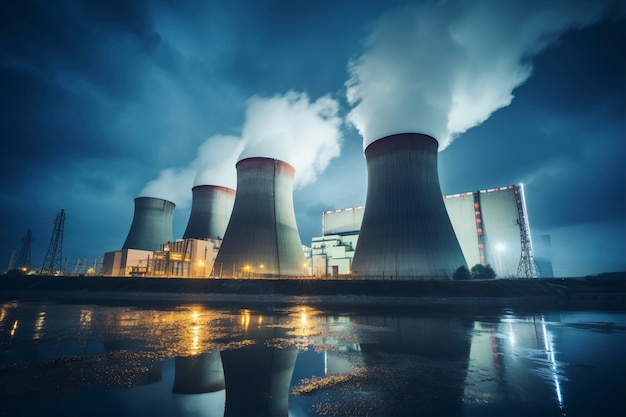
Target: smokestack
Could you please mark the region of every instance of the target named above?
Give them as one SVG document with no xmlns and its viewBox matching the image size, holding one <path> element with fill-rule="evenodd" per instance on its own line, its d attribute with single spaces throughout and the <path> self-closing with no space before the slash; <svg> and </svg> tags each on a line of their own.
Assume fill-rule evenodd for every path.
<svg viewBox="0 0 626 417">
<path fill-rule="evenodd" d="M 160 249 L 160 245 L 173 240 L 172 223 L 175 204 L 169 201 L 157 198 L 147 197 L 139 197 L 135 199 L 135 208 L 134 215 L 130 230 L 122 249 L 136 249 L 141 250 L 156 251 Z"/>
<path fill-rule="evenodd" d="M 183 236 L 184 239 L 191 238 L 201 239 L 210 238 L 223 238 L 231 215 L 235 199 L 235 189 L 212 185 L 200 185 L 193 188 L 192 206 L 189 220 Z"/>
<path fill-rule="evenodd" d="M 393 277 L 398 279 L 419 277 L 445 279 L 450 278 L 458 267 L 466 263 L 444 205 L 438 177 L 437 158 L 438 141 L 426 134 L 406 133 L 388 136 L 371 143 L 365 150 L 368 174 L 368 187 L 364 215 L 352 265 L 354 275 L 369 277 Z"/>
<path fill-rule="evenodd" d="M 215 270 L 226 276 L 279 275 L 301 275 L 305 272 L 304 265 L 305 261 L 295 217 L 293 202 L 293 179 L 295 171 L 292 166 L 282 161 L 270 158 L 254 157 L 240 160 L 237 164 L 237 190 L 232 214 L 214 265 Z"/>
</svg>

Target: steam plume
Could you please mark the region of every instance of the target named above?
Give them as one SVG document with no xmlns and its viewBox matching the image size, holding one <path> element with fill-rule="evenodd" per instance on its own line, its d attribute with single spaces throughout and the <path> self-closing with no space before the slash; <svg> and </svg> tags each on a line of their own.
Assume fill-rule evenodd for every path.
<svg viewBox="0 0 626 417">
<path fill-rule="evenodd" d="M 290 91 L 283 96 L 275 96 L 271 98 L 252 97 L 248 102 L 245 125 L 242 133 L 246 144 L 240 159 L 248 157 L 267 157 L 279 159 L 295 167 L 294 188 L 302 187 L 314 182 L 319 174 L 325 170 L 331 160 L 340 155 L 340 146 L 342 138 L 340 129 L 342 121 L 338 114 L 338 102 L 326 95 L 310 103 L 307 94 Z"/>
<path fill-rule="evenodd" d="M 243 139 L 233 136 L 216 135 L 208 139 L 198 148 L 196 157 L 186 167 L 178 168 L 168 168 L 161 170 L 157 178 L 149 182 L 142 190 L 139 195 L 166 199 L 175 203 L 179 209 L 189 206 L 192 196 L 191 188 L 197 185 L 220 185 L 235 189 L 236 181 L 236 172 L 235 165 L 243 146 Z"/>
<path fill-rule="evenodd" d="M 612 6 L 619 7 L 619 2 L 611 0 L 590 1 L 582 0 L 469 1 L 453 0 L 449 1 L 415 3 L 393 10 L 382 17 L 375 25 L 366 43 L 365 52 L 349 64 L 349 79 L 346 84 L 348 101 L 353 107 L 347 118 L 364 136 L 364 147 L 378 139 L 394 133 L 413 132 L 429 134 L 439 140 L 441 150 L 446 148 L 456 136 L 487 120 L 493 112 L 512 103 L 514 89 L 525 82 L 533 71 L 530 59 L 554 42 L 567 30 L 588 26 L 600 20 Z"/>
<path fill-rule="evenodd" d="M 248 157 L 267 157 L 279 159 L 292 165 L 296 170 L 293 187 L 302 187 L 315 181 L 326 168 L 331 160 L 340 155 L 342 119 L 338 115 L 338 102 L 327 95 L 313 102 L 309 101 L 307 94 L 290 91 L 284 95 L 278 95 L 268 98 L 254 96 L 247 101 L 246 117 L 241 137 L 217 135 L 208 139 L 198 148 L 196 158 L 185 167 L 179 168 L 169 168 L 162 170 L 157 178 L 146 185 L 139 195 L 166 199 L 176 203 L 180 209 L 188 206 L 192 198 L 191 187 L 198 185 L 218 185 L 235 188 L 236 184 L 236 161 Z"/>
</svg>

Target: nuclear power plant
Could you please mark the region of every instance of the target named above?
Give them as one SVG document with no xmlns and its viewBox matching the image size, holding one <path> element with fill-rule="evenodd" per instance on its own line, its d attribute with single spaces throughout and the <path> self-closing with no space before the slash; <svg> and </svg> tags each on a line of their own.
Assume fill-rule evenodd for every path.
<svg viewBox="0 0 626 417">
<path fill-rule="evenodd" d="M 207 278 L 261 278 L 296 277 L 370 279 L 452 279 L 458 267 L 490 264 L 499 277 L 534 278 L 540 276 L 534 257 L 522 186 L 515 185 L 452 195 L 442 196 L 438 174 L 438 142 L 431 136 L 415 133 L 404 133 L 385 137 L 371 143 L 365 150 L 368 186 L 365 206 L 322 212 L 322 237 L 313 237 L 310 248 L 302 245 L 296 222 L 293 200 L 294 167 L 281 160 L 263 157 L 244 158 L 236 164 L 237 190 L 215 185 L 200 185 L 192 188 L 192 207 L 182 239 L 172 239 L 173 203 L 159 198 L 141 197 L 135 199 L 135 210 L 130 230 L 121 250 L 105 253 L 101 274 L 108 276 Z"/>
<path fill-rule="evenodd" d="M 238 277 L 247 276 L 301 276 L 308 272 L 296 222 L 293 200 L 293 180 L 295 169 L 290 165 L 277 159 L 258 157 L 241 159 L 237 164 L 237 190 L 233 210 L 214 267 L 223 275 Z"/>
<path fill-rule="evenodd" d="M 129 234 L 121 251 L 105 252 L 101 274 L 105 276 L 168 277 L 207 278 L 213 274 L 213 264 L 233 206 L 235 191 L 229 188 L 211 185 L 206 185 L 192 188 L 193 198 L 191 212 L 184 238 L 174 241 L 172 230 L 174 203 L 157 198 L 141 197 L 135 199 L 135 211 Z"/>
<path fill-rule="evenodd" d="M 499 278 L 523 278 L 552 277 L 550 259 L 544 248 L 541 268 L 537 268 L 523 190 L 523 185 L 512 185 L 472 191 L 443 196 L 443 201 L 468 268 L 477 264 L 490 264 Z M 348 208 L 329 210 L 322 213 L 322 236 L 312 238 L 312 256 L 313 274 L 317 277 L 350 275 L 365 209 L 364 205 Z"/>
<path fill-rule="evenodd" d="M 408 133 L 388 136 L 371 143 L 365 150 L 368 175 L 368 185 L 365 209 L 352 267 L 352 274 L 356 276 L 378 278 L 382 277 L 447 279 L 451 278 L 456 269 L 466 263 L 442 200 L 437 167 L 438 142 L 434 138 L 422 134 Z"/>
</svg>

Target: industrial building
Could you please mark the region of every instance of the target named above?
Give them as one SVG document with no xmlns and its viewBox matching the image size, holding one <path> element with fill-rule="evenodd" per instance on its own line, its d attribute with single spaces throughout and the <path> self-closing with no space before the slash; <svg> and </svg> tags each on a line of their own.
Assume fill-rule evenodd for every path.
<svg viewBox="0 0 626 417">
<path fill-rule="evenodd" d="M 212 269 L 233 207 L 235 191 L 229 188 L 210 185 L 205 185 L 192 188 L 193 196 L 192 207 L 184 238 L 175 241 L 172 237 L 172 222 L 175 205 L 170 201 L 148 197 L 135 198 L 135 210 L 132 224 L 127 238 L 121 250 L 105 253 L 101 273 L 105 276 L 136 277 L 168 277 L 204 278 L 220 276 L 220 272 Z"/>
<path fill-rule="evenodd" d="M 322 214 L 322 236 L 313 238 L 309 248 L 301 244 L 293 204 L 293 183 L 295 168 L 277 159 L 261 157 L 244 158 L 237 163 L 237 190 L 213 185 L 194 186 L 191 214 L 182 240 L 172 239 L 172 221 L 175 204 L 158 198 L 140 197 L 135 199 L 135 210 L 130 230 L 121 250 L 105 253 L 102 272 L 105 276 L 138 276 L 208 278 L 298 277 L 311 276 L 318 278 L 346 276 L 369 279 L 451 279 L 460 266 L 491 265 L 499 277 L 538 277 L 539 273 L 534 257 L 522 186 L 514 185 L 451 195 L 442 197 L 438 176 L 437 159 L 438 142 L 429 135 L 406 133 L 388 136 L 373 142 L 365 149 L 368 177 L 366 205 L 328 211 Z"/>
<path fill-rule="evenodd" d="M 514 277 L 537 278 L 539 274 L 534 258 L 528 220 L 523 192 L 523 185 L 510 185 L 508 186 L 444 196 L 444 201 L 456 234 L 468 265 L 485 264 L 491 265 L 498 277 Z"/>
<path fill-rule="evenodd" d="M 470 267 L 477 264 L 490 264 L 495 271 L 498 277 L 538 277 L 540 273 L 534 259 L 534 253 L 522 185 L 509 185 L 507 186 L 443 196 L 443 201 L 462 251 L 466 264 Z M 322 237 L 315 237 L 312 241 L 312 262 L 315 276 L 340 276 L 352 273 L 352 260 L 358 240 L 365 207 L 358 206 L 351 208 L 331 210 L 322 213 Z M 549 256 L 542 256 L 541 276 L 544 270 L 551 271 Z M 549 235 L 543 239 L 549 241 Z"/>
<path fill-rule="evenodd" d="M 220 277 L 220 271 L 213 269 L 215 259 L 219 250 L 220 240 L 216 239 L 197 239 L 189 238 L 166 243 L 161 245 L 158 251 L 151 251 L 128 249 L 104 253 L 102 276 L 131 277 L 198 278 Z"/>
<path fill-rule="evenodd" d="M 405 133 L 388 136 L 374 141 L 365 149 L 368 177 L 366 202 L 358 240 L 352 264 L 352 274 L 359 277 L 378 279 L 451 279 L 456 269 L 466 263 L 441 197 L 437 163 L 438 142 L 430 136 L 416 133 Z"/>
<path fill-rule="evenodd" d="M 336 277 L 342 275 L 351 275 L 351 268 L 358 235 L 357 233 L 345 235 L 335 234 L 312 238 L 311 250 L 312 254 L 311 262 L 313 277 L 320 278 Z"/>
<path fill-rule="evenodd" d="M 238 192 L 229 188 L 212 185 L 195 186 L 192 190 L 193 196 L 191 212 L 183 238 L 173 241 L 172 236 L 172 218 L 175 205 L 169 201 L 148 197 L 135 198 L 135 211 L 130 231 L 122 249 L 105 253 L 102 272 L 104 276 L 215 278 L 237 277 L 310 276 L 312 271 L 311 260 L 311 249 L 301 243 L 296 223 L 292 197 L 294 168 L 285 162 L 269 158 L 247 158 L 237 162 Z"/>
<path fill-rule="evenodd" d="M 296 222 L 293 200 L 293 180 L 295 169 L 290 165 L 277 159 L 258 157 L 241 159 L 237 164 L 237 190 L 233 210 L 214 267 L 223 272 L 224 276 L 234 277 L 271 276 L 303 276 L 309 274 L 309 265 L 306 263 Z"/>
</svg>

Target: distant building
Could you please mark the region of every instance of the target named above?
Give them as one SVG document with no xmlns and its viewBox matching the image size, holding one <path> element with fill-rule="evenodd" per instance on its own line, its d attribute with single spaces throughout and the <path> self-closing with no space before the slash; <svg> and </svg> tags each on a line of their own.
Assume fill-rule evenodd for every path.
<svg viewBox="0 0 626 417">
<path fill-rule="evenodd" d="M 313 238 L 312 243 L 312 273 L 314 277 L 319 278 L 336 277 L 340 275 L 348 275 L 352 273 L 351 269 L 356 245 L 358 238 L 358 234 L 344 235 L 334 234 L 336 235 L 329 235 Z"/>
<path fill-rule="evenodd" d="M 522 189 L 520 185 L 507 186 L 443 196 L 444 203 L 467 265 L 471 267 L 477 264 L 490 264 L 495 271 L 498 277 L 517 277 L 524 246 L 527 250 L 525 262 L 534 262 L 534 251 Z M 318 276 L 331 276 L 351 273 L 351 260 L 358 243 L 359 232 L 365 208 L 361 206 L 325 211 L 322 215 L 322 237 L 313 237 L 312 242 L 312 253 L 313 275 Z M 552 277 L 548 236 L 541 238 L 537 251 L 540 255 L 537 259 L 541 276 Z M 528 242 L 522 242 L 524 233 Z"/>
<path fill-rule="evenodd" d="M 522 247 L 527 246 L 530 250 L 531 258 L 528 262 L 534 262 L 532 255 L 532 246 L 521 186 L 515 185 L 508 186 L 444 196 L 444 202 L 467 263 L 470 267 L 477 264 L 489 264 L 500 278 L 517 277 L 522 253 Z M 526 231 L 527 241 L 523 245 L 522 238 L 522 231 Z"/>
<path fill-rule="evenodd" d="M 144 269 L 147 267 L 153 257 L 153 251 L 130 249 L 123 249 L 118 251 L 106 252 L 104 255 L 102 268 L 100 272 L 102 276 L 117 277 L 126 277 L 133 276 L 133 268 Z"/>
<path fill-rule="evenodd" d="M 214 264 L 221 241 L 217 239 L 181 239 L 174 242 L 169 242 L 161 245 L 159 251 L 151 251 L 127 249 L 105 253 L 101 272 L 102 276 L 121 277 L 162 277 L 199 278 L 220 277 L 221 270 L 214 270 Z"/>
</svg>

